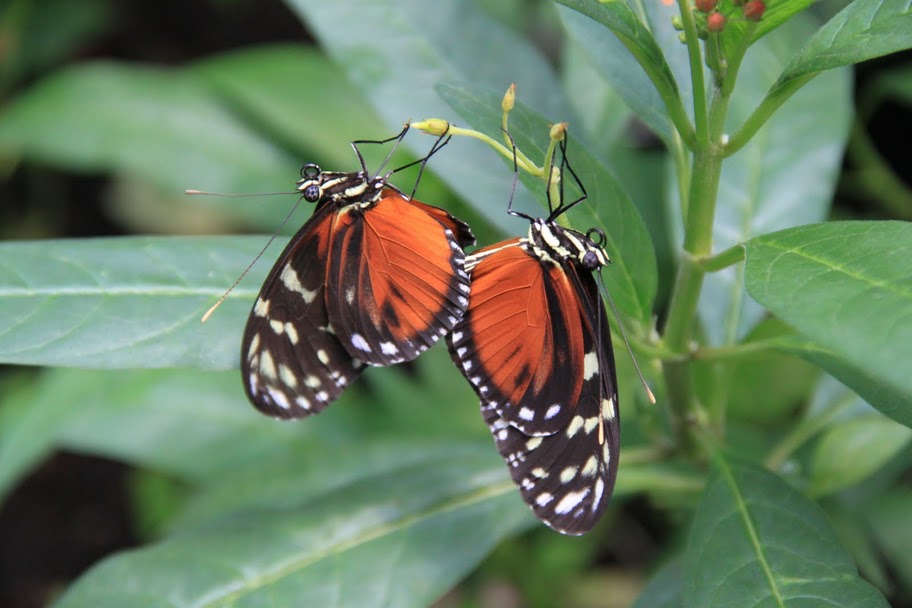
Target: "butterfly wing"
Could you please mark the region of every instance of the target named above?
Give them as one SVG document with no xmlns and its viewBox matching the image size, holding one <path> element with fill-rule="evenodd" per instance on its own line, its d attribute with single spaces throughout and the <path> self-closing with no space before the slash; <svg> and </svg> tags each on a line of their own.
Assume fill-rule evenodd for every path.
<svg viewBox="0 0 912 608">
<path fill-rule="evenodd" d="M 331 203 L 319 206 L 286 247 L 264 283 L 249 318 L 243 335 L 241 361 L 242 377 L 248 397 L 259 410 L 268 415 L 280 418 L 299 418 L 320 412 L 340 394 L 359 374 L 364 365 L 348 353 L 336 337 L 330 325 L 325 298 L 325 280 L 328 258 L 336 226 L 337 210 Z"/>
<path fill-rule="evenodd" d="M 461 244 L 472 238 L 467 226 L 440 210 L 407 198 L 393 188 L 386 188 L 377 202 L 370 207 L 348 206 L 339 211 L 338 229 L 332 244 L 327 281 L 327 304 L 330 323 L 344 346 L 353 357 L 374 365 L 389 365 L 413 359 L 451 330 L 463 315 L 468 302 L 469 279 L 463 268 L 464 260 Z"/>
<path fill-rule="evenodd" d="M 582 385 L 584 358 L 584 329 L 576 312 L 579 307 L 578 298 L 560 266 L 544 263 L 529 251 L 524 240 L 513 240 L 479 251 L 468 258 L 472 276 L 470 303 L 465 316 L 449 338 L 451 354 L 484 403 L 492 407 L 508 423 L 530 436 L 551 434 L 564 427 L 573 415 Z"/>
<path fill-rule="evenodd" d="M 572 263 L 544 263 L 522 247 L 518 239 L 473 254 L 466 262 L 473 279 L 469 310 L 448 339 L 451 354 L 482 400 L 482 413 L 524 499 L 540 520 L 564 534 L 583 534 L 600 519 L 610 499 L 616 478 L 619 443 L 616 380 L 607 317 L 591 272 L 578 273 Z M 557 402 L 562 408 L 549 418 L 548 411 Z M 526 374 L 523 370 L 535 361 L 539 367 Z M 543 382 L 549 389 L 535 392 L 536 383 Z"/>
</svg>

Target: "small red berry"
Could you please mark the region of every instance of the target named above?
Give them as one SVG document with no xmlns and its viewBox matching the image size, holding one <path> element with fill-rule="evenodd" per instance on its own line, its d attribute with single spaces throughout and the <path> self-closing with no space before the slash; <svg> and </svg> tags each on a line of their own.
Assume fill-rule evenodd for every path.
<svg viewBox="0 0 912 608">
<path fill-rule="evenodd" d="M 744 5 L 743 12 L 745 19 L 752 21 L 759 21 L 762 17 L 766 7 L 765 3 L 761 0 L 750 0 Z"/>
<path fill-rule="evenodd" d="M 707 19 L 707 28 L 709 32 L 717 33 L 723 30 L 727 20 L 725 16 L 718 12 L 716 12 L 709 15 Z"/>
<path fill-rule="evenodd" d="M 697 10 L 707 13 L 709 13 L 713 11 L 718 3 L 718 0 L 695 0 L 695 6 Z"/>
</svg>

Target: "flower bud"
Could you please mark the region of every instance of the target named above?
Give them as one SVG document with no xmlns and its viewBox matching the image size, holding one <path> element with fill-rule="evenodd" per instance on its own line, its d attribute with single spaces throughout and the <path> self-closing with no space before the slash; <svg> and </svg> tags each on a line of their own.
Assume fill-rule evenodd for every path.
<svg viewBox="0 0 912 608">
<path fill-rule="evenodd" d="M 503 112 L 507 113 L 511 111 L 515 104 L 515 83 L 511 84 L 504 96 L 502 102 L 502 108 Z"/>
<path fill-rule="evenodd" d="M 550 139 L 553 141 L 562 141 L 565 137 L 568 125 L 566 122 L 562 122 L 556 124 L 551 127 L 550 132 Z"/>
<path fill-rule="evenodd" d="M 717 33 L 723 30 L 727 21 L 725 16 L 718 12 L 716 12 L 709 15 L 707 19 L 707 28 L 709 32 Z"/>
<path fill-rule="evenodd" d="M 716 7 L 718 0 L 695 0 L 695 8 L 699 11 L 706 13 L 711 13 Z"/>
<path fill-rule="evenodd" d="M 432 118 L 417 122 L 411 123 L 412 128 L 417 129 L 431 135 L 440 136 L 446 133 L 449 129 L 449 124 L 447 120 L 436 118 Z"/>
<path fill-rule="evenodd" d="M 749 21 L 759 21 L 762 17 L 765 11 L 766 7 L 765 3 L 761 0 L 750 0 L 744 5 L 743 12 L 744 17 Z"/>
</svg>

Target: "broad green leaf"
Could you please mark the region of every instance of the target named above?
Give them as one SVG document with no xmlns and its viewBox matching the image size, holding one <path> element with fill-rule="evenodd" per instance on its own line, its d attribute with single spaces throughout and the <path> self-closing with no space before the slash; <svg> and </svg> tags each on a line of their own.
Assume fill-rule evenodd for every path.
<svg viewBox="0 0 912 608">
<path fill-rule="evenodd" d="M 780 478 L 754 465 L 726 460 L 721 456 L 716 459 L 714 470 L 692 526 L 685 557 L 684 608 L 779 606 L 887 607 L 887 603 L 876 589 L 859 577 L 852 559 L 839 544 L 820 507 L 805 498 Z"/>
<path fill-rule="evenodd" d="M 77 393 L 82 413 L 58 431 L 58 442 L 66 448 L 105 456 L 160 471 L 192 481 L 201 481 L 226 472 L 245 474 L 262 460 L 296 462 L 299 475 L 326 459 L 322 452 L 341 444 L 353 455 L 362 454 L 362 448 L 355 450 L 350 446 L 379 441 L 478 439 L 486 444 L 491 439 L 478 411 L 477 398 L 449 360 L 445 349 L 437 348 L 416 360 L 409 378 L 398 368 L 369 370 L 322 415 L 294 422 L 272 420 L 259 413 L 246 399 L 238 371 L 204 373 L 191 370 L 79 371 L 95 380 L 91 389 Z M 356 469 L 357 462 L 346 460 Z"/>
<path fill-rule="evenodd" d="M 33 370 L 5 374 L 0 387 L 3 396 L 0 400 L 0 505 L 5 496 L 19 481 L 26 474 L 52 451 L 57 431 L 73 409 L 71 404 L 59 399 L 46 399 L 46 393 L 35 380 Z M 41 407 L 35 407 L 36 403 L 41 403 Z"/>
<path fill-rule="evenodd" d="M 809 493 L 813 495 L 827 494 L 841 490 L 863 480 L 908 446 L 912 437 L 912 430 L 877 414 L 841 422 L 828 428 L 816 444 L 811 457 Z"/>
<path fill-rule="evenodd" d="M 846 508 L 835 501 L 828 501 L 824 506 L 828 518 L 840 542 L 851 554 L 858 567 L 860 573 L 887 596 L 893 595 L 892 583 L 883 563 L 882 557 L 878 553 L 873 535 L 863 515 L 865 511 L 864 507 L 858 508 Z"/>
<path fill-rule="evenodd" d="M 13 101 L 0 114 L 0 149 L 32 159 L 84 171 L 122 171 L 143 177 L 174 193 L 193 188 L 230 192 L 270 192 L 291 183 L 297 175 L 301 164 L 245 126 L 213 97 L 203 81 L 191 73 L 112 63 L 94 63 L 61 71 L 41 82 Z"/>
<path fill-rule="evenodd" d="M 271 261 L 265 256 L 205 325 L 199 322 L 202 315 L 233 282 L 264 245 L 267 237 L 170 238 L 129 237 L 121 238 L 0 243 L 0 361 L 7 363 L 107 368 L 187 366 L 220 369 L 237 367 L 240 338 L 244 320 Z M 272 254 L 276 256 L 283 243 L 276 242 Z"/>
<path fill-rule="evenodd" d="M 288 501 L 265 509 L 251 509 L 169 537 L 153 545 L 109 558 L 84 575 L 57 603 L 58 607 L 263 605 L 310 606 L 426 606 L 438 598 L 482 558 L 501 539 L 532 521 L 501 465 L 491 454 L 466 454 L 456 460 L 445 448 L 436 456 L 352 483 L 322 495 L 287 496 Z"/>
<path fill-rule="evenodd" d="M 568 143 L 568 153 L 573 167 L 586 189 L 590 199 L 575 207 L 570 213 L 572 224 L 583 231 L 591 227 L 599 227 L 605 232 L 607 239 L 606 249 L 612 259 L 612 265 L 602 274 L 618 308 L 624 316 L 636 319 L 644 332 L 651 324 L 657 277 L 654 252 L 648 232 L 638 212 L 626 194 L 605 166 L 577 140 L 571 137 Z M 473 87 L 441 86 L 439 91 L 456 112 L 479 131 L 490 133 L 497 131 L 501 122 L 497 94 Z M 518 104 L 510 116 L 510 131 L 518 147 L 532 159 L 543 159 L 548 140 L 549 121 L 544 117 Z M 540 200 L 545 201 L 545 185 L 539 181 L 533 182 L 532 187 Z M 518 229 L 527 232 L 527 225 Z M 505 213 L 505 207 L 502 203 L 500 209 Z"/>
<path fill-rule="evenodd" d="M 721 35 L 722 41 L 730 57 L 741 44 L 745 32 L 748 28 L 752 29 L 751 41 L 755 42 L 813 4 L 815 0 L 766 0 L 766 8 L 760 21 L 753 23 L 741 18 L 732 18 L 728 20 Z M 736 10 L 735 15 L 741 16 Z"/>
<path fill-rule="evenodd" d="M 842 66 L 858 63 L 866 60 L 912 48 L 912 8 L 907 0 L 855 0 L 816 32 L 793 58 L 773 88 L 781 88 L 793 79 Z"/>
<path fill-rule="evenodd" d="M 727 410 L 731 416 L 741 421 L 768 426 L 785 421 L 796 410 L 796 404 L 804 403 L 818 383 L 821 374 L 818 368 L 790 353 L 771 350 L 762 350 L 751 355 L 739 358 L 731 364 Z M 744 345 L 776 339 L 794 332 L 776 318 L 762 320 L 745 339 Z"/>
<path fill-rule="evenodd" d="M 720 179 L 713 233 L 714 251 L 723 251 L 758 235 L 793 226 L 822 221 L 826 218 L 840 170 L 851 118 L 851 81 L 849 71 L 839 70 L 824 75 L 808 85 L 776 113 L 747 146 L 724 162 Z M 740 264 L 706 276 L 700 303 L 700 315 L 711 344 L 727 344 L 742 339 L 766 312 L 744 292 L 744 268 Z M 808 19 L 796 18 L 751 48 L 739 72 L 738 86 L 732 98 L 727 124 L 730 129 L 741 123 L 793 53 L 813 30 Z M 675 201 L 673 209 L 681 209 Z"/>
<path fill-rule="evenodd" d="M 682 561 L 679 557 L 671 560 L 660 568 L 653 576 L 633 606 L 633 608 L 679 608 L 682 604 L 683 580 L 683 566 Z"/>
<path fill-rule="evenodd" d="M 613 86 L 637 115 L 666 142 L 670 142 L 673 130 L 666 105 L 672 98 L 683 113 L 678 85 L 661 49 L 648 29 L 626 2 L 596 2 L 592 0 L 558 0 L 570 10 L 558 11 L 571 36 L 582 46 L 595 67 Z"/>
<path fill-rule="evenodd" d="M 781 342 L 775 346 L 780 350 L 793 353 L 819 366 L 852 390 L 882 413 L 908 427 L 912 427 L 912 394 L 903 392 L 886 384 L 872 373 L 852 364 L 844 358 L 831 351 L 805 339 L 795 337 Z"/>
<path fill-rule="evenodd" d="M 205 60 L 191 67 L 191 71 L 202 76 L 242 110 L 246 116 L 266 130 L 274 141 L 281 142 L 299 155 L 302 163 L 317 161 L 325 168 L 335 170 L 357 170 L 357 160 L 347 142 L 372 137 L 387 137 L 385 129 L 358 90 L 353 87 L 327 57 L 308 47 L 284 44 L 244 49 Z M 283 184 L 297 174 L 288 174 Z"/>
<path fill-rule="evenodd" d="M 912 543 L 912 522 L 908 516 L 912 508 L 912 491 L 905 487 L 895 489 L 884 495 L 875 497 L 866 506 L 862 513 L 871 531 L 875 543 L 899 581 L 907 588 L 912 588 L 912 553 L 908 550 Z"/>
<path fill-rule="evenodd" d="M 512 82 L 517 84 L 520 98 L 547 116 L 551 122 L 574 119 L 571 108 L 561 94 L 561 88 L 551 66 L 531 44 L 489 16 L 476 5 L 458 0 L 392 0 L 385 2 L 362 0 L 329 3 L 318 0 L 286 0 L 287 4 L 308 26 L 325 50 L 384 120 L 387 128 L 396 129 L 406 121 L 436 117 L 451 120 L 456 118 L 434 89 L 439 83 L 471 81 L 504 93 Z M 510 226 L 501 210 L 509 191 L 511 176 L 508 170 L 490 170 L 501 167 L 494 152 L 478 143 L 456 140 L 432 160 L 432 168 L 447 184 L 494 224 L 505 229 Z M 430 137 L 408 137 L 404 144 L 418 154 L 425 154 L 430 144 Z M 499 129 L 489 135 L 498 137 Z"/>
<path fill-rule="evenodd" d="M 621 96 L 628 108 L 654 132 L 666 142 L 671 140 L 673 127 L 662 99 L 644 71 L 626 49 L 620 39 L 609 32 L 603 24 L 576 10 L 566 7 L 560 7 L 558 12 L 569 36 L 583 51 L 599 75 Z"/>
<path fill-rule="evenodd" d="M 9 84 L 26 76 L 55 67 L 79 51 L 80 47 L 92 44 L 92 40 L 106 34 L 111 28 L 115 20 L 114 4 L 108 0 L 87 0 L 78 4 L 63 0 L 47 0 L 36 4 L 18 4 L 10 2 L 3 2 L 5 44 L 3 76 Z"/>
<path fill-rule="evenodd" d="M 747 288 L 758 301 L 794 328 L 847 361 L 866 375 L 878 380 L 892 393 L 901 393 L 907 401 L 912 393 L 912 381 L 906 363 L 912 356 L 912 318 L 907 312 L 912 309 L 912 276 L 906 261 L 912 252 L 912 231 L 909 224 L 901 222 L 836 222 L 789 229 L 754 239 L 747 244 L 746 267 Z M 908 410 L 893 412 L 885 411 L 886 415 L 906 424 L 912 415 Z"/>
<path fill-rule="evenodd" d="M 907 0 L 855 0 L 817 31 L 791 60 L 766 95 L 758 109 L 732 138 L 732 146 L 736 149 L 745 142 L 748 135 L 761 125 L 792 95 L 821 72 L 912 48 L 912 10 Z"/>
</svg>

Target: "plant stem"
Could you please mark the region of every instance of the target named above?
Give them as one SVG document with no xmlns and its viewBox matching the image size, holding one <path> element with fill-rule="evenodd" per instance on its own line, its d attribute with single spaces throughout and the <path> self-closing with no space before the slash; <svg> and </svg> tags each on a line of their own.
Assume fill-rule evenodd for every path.
<svg viewBox="0 0 912 608">
<path fill-rule="evenodd" d="M 703 76 L 703 65 L 698 34 L 689 0 L 678 0 L 678 5 L 682 20 L 688 52 L 692 81 L 694 113 L 695 137 L 696 141 L 690 141 L 686 134 L 682 134 L 682 139 L 693 149 L 699 147 L 707 139 L 707 108 L 705 92 L 706 88 Z"/>
</svg>

